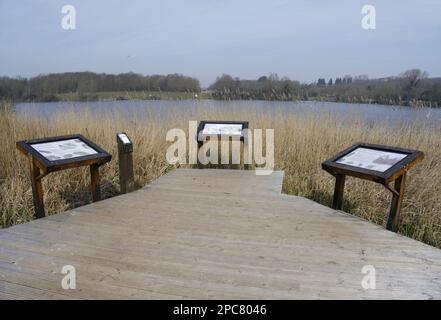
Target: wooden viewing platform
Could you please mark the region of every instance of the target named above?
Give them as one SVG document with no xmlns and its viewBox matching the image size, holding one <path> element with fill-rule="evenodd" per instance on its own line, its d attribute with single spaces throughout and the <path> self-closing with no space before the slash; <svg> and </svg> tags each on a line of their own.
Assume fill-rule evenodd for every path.
<svg viewBox="0 0 441 320">
<path fill-rule="evenodd" d="M 276 172 L 269 176 L 256 176 L 253 171 L 213 169 L 176 169 L 140 190 L 20 225 L 0 230 L 0 299 L 7 299 L 186 299 L 263 299 L 407 299 L 412 298 L 423 299 L 441 299 L 441 250 L 388 231 L 382 227 L 300 197 L 281 194 L 283 172 Z M 63 265 L 73 265 L 76 270 L 76 289 L 64 290 L 61 285 Z M 376 271 L 376 289 L 364 290 L 360 282 L 365 275 L 361 271 L 364 265 L 373 265 Z"/>
</svg>

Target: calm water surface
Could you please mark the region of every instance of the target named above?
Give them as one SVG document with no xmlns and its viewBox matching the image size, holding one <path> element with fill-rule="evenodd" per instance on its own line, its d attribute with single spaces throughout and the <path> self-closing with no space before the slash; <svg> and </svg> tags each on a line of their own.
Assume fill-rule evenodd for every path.
<svg viewBox="0 0 441 320">
<path fill-rule="evenodd" d="M 33 103 L 21 103 L 16 105 L 16 109 L 19 113 L 30 112 L 36 115 L 49 118 L 54 114 L 75 108 L 79 110 L 86 109 L 93 112 L 116 111 L 125 113 L 129 115 L 134 113 L 139 114 L 145 112 L 155 112 L 167 116 L 170 110 L 189 110 L 200 107 L 208 109 L 229 109 L 252 108 L 258 111 L 300 113 L 307 111 L 315 113 L 325 113 L 340 118 L 344 121 L 350 121 L 355 118 L 364 121 L 368 124 L 378 122 L 387 123 L 393 126 L 410 123 L 416 123 L 438 127 L 441 127 L 441 108 L 436 109 L 430 108 L 416 108 L 396 106 L 358 104 L 308 101 L 302 102 L 260 101 L 228 101 L 206 100 L 126 100 L 122 101 L 65 102 Z"/>
</svg>

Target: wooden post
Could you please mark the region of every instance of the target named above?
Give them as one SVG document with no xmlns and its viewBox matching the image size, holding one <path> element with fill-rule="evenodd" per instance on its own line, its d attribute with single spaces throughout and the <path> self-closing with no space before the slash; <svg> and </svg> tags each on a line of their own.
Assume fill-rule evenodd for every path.
<svg viewBox="0 0 441 320">
<path fill-rule="evenodd" d="M 118 149 L 119 174 L 120 186 L 120 192 L 123 194 L 134 191 L 135 187 L 134 182 L 133 157 L 133 146 L 130 140 L 125 143 L 117 135 Z"/>
<path fill-rule="evenodd" d="M 101 199 L 100 185 L 99 166 L 98 164 L 92 164 L 90 167 L 91 181 L 92 202 L 100 201 Z"/>
<path fill-rule="evenodd" d="M 392 201 L 389 215 L 386 228 L 391 231 L 396 232 L 398 231 L 401 210 L 404 194 L 406 175 L 406 173 L 403 174 L 394 181 L 394 188 L 397 193 L 398 194 L 392 193 Z"/>
<path fill-rule="evenodd" d="M 42 178 L 42 174 L 33 157 L 31 155 L 29 158 L 30 165 L 31 181 L 33 197 L 34 208 L 35 212 L 34 215 L 36 219 L 45 217 L 45 210 L 43 196 Z"/>
<path fill-rule="evenodd" d="M 333 201 L 332 207 L 337 210 L 341 210 L 343 201 L 344 188 L 345 184 L 345 175 L 340 174 L 336 174 L 338 175 L 335 175 L 336 179 L 335 186 Z"/>
</svg>

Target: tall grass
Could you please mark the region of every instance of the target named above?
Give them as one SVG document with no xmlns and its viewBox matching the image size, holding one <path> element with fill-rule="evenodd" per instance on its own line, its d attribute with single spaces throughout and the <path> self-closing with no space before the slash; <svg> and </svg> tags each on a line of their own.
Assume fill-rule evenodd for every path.
<svg viewBox="0 0 441 320">
<path fill-rule="evenodd" d="M 33 211 L 28 165 L 26 159 L 15 150 L 15 142 L 19 140 L 75 133 L 80 133 L 94 141 L 115 156 L 116 152 L 115 134 L 120 131 L 126 131 L 134 143 L 135 180 L 139 188 L 174 168 L 166 163 L 165 154 L 169 143 L 164 139 L 169 128 L 188 128 L 188 120 L 215 119 L 233 120 L 241 119 L 250 121 L 251 128 L 275 128 L 275 156 L 276 168 L 285 171 L 284 192 L 309 198 L 325 205 L 330 205 L 335 179 L 321 169 L 321 162 L 343 149 L 358 141 L 404 147 L 422 150 L 426 155 L 426 159 L 409 173 L 399 233 L 441 248 L 441 128 L 433 128 L 419 124 L 404 124 L 400 127 L 392 127 L 380 123 L 367 126 L 357 118 L 345 123 L 325 113 L 314 114 L 306 109 L 303 113 L 293 114 L 276 110 L 272 112 L 255 110 L 252 106 L 235 109 L 223 109 L 195 108 L 190 110 L 170 109 L 166 116 L 155 112 L 126 115 L 113 111 L 98 114 L 85 110 L 80 111 L 72 109 L 55 114 L 49 120 L 36 117 L 30 114 L 16 114 L 3 104 L 0 113 L 0 226 L 5 227 L 31 220 Z M 44 179 L 46 212 L 51 214 L 67 210 L 90 202 L 88 168 L 82 168 L 51 174 Z M 343 210 L 385 226 L 390 202 L 390 195 L 381 185 L 348 177 Z M 110 163 L 102 167 L 102 191 L 105 198 L 118 194 L 118 167 L 115 157 Z"/>
</svg>

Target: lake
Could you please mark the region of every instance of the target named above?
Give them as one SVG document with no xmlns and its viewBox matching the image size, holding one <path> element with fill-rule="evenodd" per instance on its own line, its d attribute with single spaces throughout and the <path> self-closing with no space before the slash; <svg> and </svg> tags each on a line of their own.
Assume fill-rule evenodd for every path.
<svg viewBox="0 0 441 320">
<path fill-rule="evenodd" d="M 367 124 L 379 122 L 386 123 L 393 126 L 410 123 L 417 123 L 437 127 L 441 126 L 441 108 L 417 108 L 368 104 L 359 104 L 328 102 L 306 101 L 287 102 L 283 101 L 262 101 L 258 100 L 250 101 L 184 100 L 125 100 L 121 101 L 102 101 L 80 102 L 62 102 L 20 103 L 15 106 L 18 113 L 30 112 L 38 116 L 49 118 L 53 114 L 74 108 L 79 110 L 86 109 L 96 112 L 109 111 L 123 111 L 129 114 L 147 112 L 157 112 L 167 117 L 170 110 L 187 110 L 200 107 L 211 109 L 225 109 L 250 108 L 267 112 L 287 112 L 300 113 L 304 112 L 325 113 L 340 118 L 344 122 L 359 118 Z"/>
</svg>

